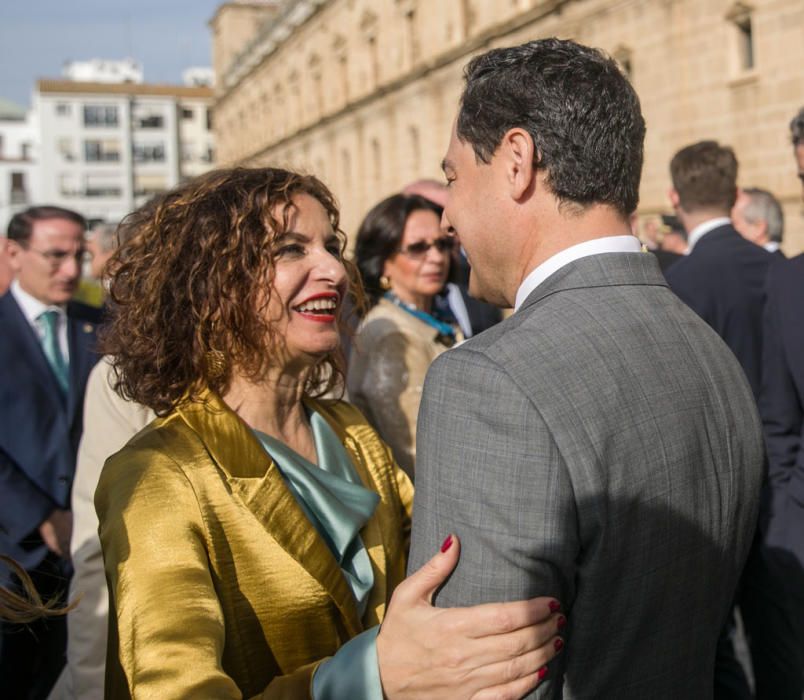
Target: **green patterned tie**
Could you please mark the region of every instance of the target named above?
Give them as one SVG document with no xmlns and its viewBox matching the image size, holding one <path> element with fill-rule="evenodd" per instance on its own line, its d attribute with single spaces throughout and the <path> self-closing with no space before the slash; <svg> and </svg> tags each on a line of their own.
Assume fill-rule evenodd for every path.
<svg viewBox="0 0 804 700">
<path fill-rule="evenodd" d="M 43 345 L 43 349 L 47 359 L 62 390 L 66 394 L 68 390 L 69 383 L 68 372 L 68 366 L 62 353 L 58 337 L 58 329 L 59 313 L 54 310 L 46 310 L 40 314 L 38 318 L 42 325 L 44 332 Z"/>
</svg>

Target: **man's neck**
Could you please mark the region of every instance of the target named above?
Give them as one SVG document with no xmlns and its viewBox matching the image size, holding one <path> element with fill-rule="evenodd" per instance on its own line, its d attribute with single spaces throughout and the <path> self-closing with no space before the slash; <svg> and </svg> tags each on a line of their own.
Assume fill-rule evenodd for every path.
<svg viewBox="0 0 804 700">
<path fill-rule="evenodd" d="M 708 221 L 719 218 L 730 218 L 730 210 L 726 209 L 700 209 L 689 212 L 682 209 L 678 208 L 677 213 L 679 220 L 689 235 L 695 228 Z"/>
<path fill-rule="evenodd" d="M 556 211 L 555 216 L 542 220 L 540 227 L 546 233 L 538 239 L 532 238 L 535 243 L 531 248 L 529 255 L 523 255 L 524 264 L 521 268 L 514 293 L 530 273 L 547 260 L 564 250 L 584 242 L 614 236 L 633 235 L 628 219 L 611 207 L 603 205 L 594 205 L 577 216 L 568 216 Z"/>
</svg>

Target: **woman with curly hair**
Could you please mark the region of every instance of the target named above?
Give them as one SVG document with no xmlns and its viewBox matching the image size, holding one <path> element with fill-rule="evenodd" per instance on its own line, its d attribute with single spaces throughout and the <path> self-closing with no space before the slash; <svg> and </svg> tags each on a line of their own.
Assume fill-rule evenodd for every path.
<svg viewBox="0 0 804 700">
<path fill-rule="evenodd" d="M 485 688 L 502 686 L 517 698 L 537 684 L 551 658 L 560 621 L 550 599 L 449 610 L 431 608 L 428 597 L 457 563 L 459 544 L 452 536 L 428 565 L 404 582 L 412 492 L 411 484 L 362 415 L 343 401 L 320 398 L 338 387 L 342 373 L 338 351 L 340 307 L 350 290 L 351 265 L 342 258 L 344 242 L 333 197 L 319 180 L 276 168 L 219 170 L 182 185 L 133 218 L 138 231 L 112 260 L 112 315 L 104 349 L 112 356 L 120 394 L 154 410 L 159 417 L 106 462 L 95 497 L 112 610 L 105 696 L 112 698 L 333 698 L 482 697 Z"/>
</svg>

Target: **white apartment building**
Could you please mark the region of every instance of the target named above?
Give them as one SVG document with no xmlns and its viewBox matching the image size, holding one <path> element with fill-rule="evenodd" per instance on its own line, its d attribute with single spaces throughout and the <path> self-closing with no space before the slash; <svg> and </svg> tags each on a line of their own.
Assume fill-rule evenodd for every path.
<svg viewBox="0 0 804 700">
<path fill-rule="evenodd" d="M 62 80 L 38 80 L 33 97 L 33 111 L 38 114 L 41 176 L 40 202 L 67 207 L 80 212 L 91 221 L 117 221 L 155 194 L 167 190 L 186 178 L 200 174 L 212 166 L 214 158 L 210 113 L 213 92 L 210 87 L 165 85 L 130 82 Z"/>
<path fill-rule="evenodd" d="M 39 172 L 37 161 L 38 128 L 35 113 L 27 111 L 9 102 L 0 99 L 0 228 L 0 236 L 5 235 L 6 228 L 11 216 L 37 200 L 40 194 L 39 183 Z"/>
</svg>

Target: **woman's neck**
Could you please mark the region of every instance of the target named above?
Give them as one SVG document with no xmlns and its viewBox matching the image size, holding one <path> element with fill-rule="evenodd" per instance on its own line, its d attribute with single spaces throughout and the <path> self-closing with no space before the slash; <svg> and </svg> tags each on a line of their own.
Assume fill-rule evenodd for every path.
<svg viewBox="0 0 804 700">
<path fill-rule="evenodd" d="M 405 291 L 401 293 L 396 289 L 392 288 L 391 291 L 401 301 L 412 306 L 421 311 L 428 313 L 430 313 L 432 308 L 432 296 L 423 295 Z"/>
<path fill-rule="evenodd" d="M 311 428 L 303 403 L 304 389 L 308 373 L 304 372 L 295 374 L 272 372 L 273 376 L 257 381 L 235 374 L 228 390 L 222 397 L 225 403 L 251 428 L 278 439 L 314 463 L 317 462 Z"/>
</svg>

